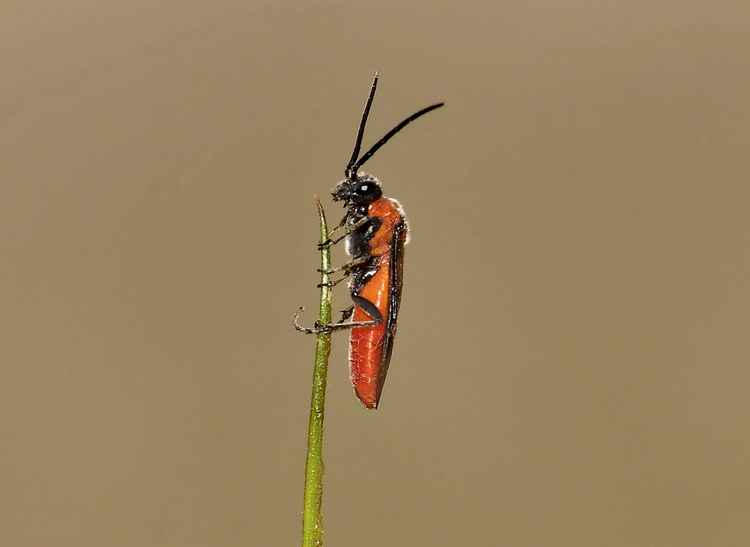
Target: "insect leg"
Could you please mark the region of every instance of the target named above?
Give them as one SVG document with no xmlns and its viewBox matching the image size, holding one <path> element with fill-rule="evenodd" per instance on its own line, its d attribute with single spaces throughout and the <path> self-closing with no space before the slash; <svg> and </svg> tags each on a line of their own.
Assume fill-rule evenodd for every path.
<svg viewBox="0 0 750 547">
<path fill-rule="evenodd" d="M 330 288 L 334 287 L 346 279 L 348 278 L 351 273 L 352 272 L 347 272 L 338 279 L 327 283 L 321 283 L 317 284 L 317 287 L 320 288 L 325 286 Z"/>
<path fill-rule="evenodd" d="M 379 309 L 371 302 L 365 298 L 357 295 L 352 295 L 352 299 L 354 300 L 356 306 L 360 307 L 366 314 L 372 318 L 374 323 L 376 324 L 371 326 L 379 325 L 383 320 L 383 316 Z"/>
<path fill-rule="evenodd" d="M 299 325 L 298 320 L 300 312 L 304 311 L 304 307 L 300 307 L 295 314 L 292 322 L 295 329 L 306 334 L 314 334 L 327 333 L 359 327 L 371 327 L 379 325 L 383 320 L 382 314 L 368 301 L 361 299 L 366 301 L 372 308 L 376 314 L 377 318 L 367 310 L 366 312 L 373 317 L 373 321 L 355 322 L 344 322 L 353 314 L 354 306 L 350 307 L 342 313 L 342 318 L 338 323 L 330 325 L 320 325 L 316 323 L 315 328 L 307 328 Z"/>
<path fill-rule="evenodd" d="M 342 323 L 351 317 L 354 311 L 354 307 L 353 305 L 341 311 L 342 316 L 340 320 L 336 323 L 340 324 Z"/>
<path fill-rule="evenodd" d="M 358 229 L 367 223 L 371 221 L 371 217 L 364 217 L 354 223 L 348 226 L 347 227 L 344 234 L 334 239 L 330 239 L 331 234 L 342 227 L 343 225 L 338 226 L 329 232 L 329 237 L 326 241 L 318 244 L 318 248 L 321 249 L 328 247 L 337 243 L 341 241 Z"/>
<path fill-rule="evenodd" d="M 367 257 L 360 257 L 352 260 L 337 268 L 326 270 L 318 269 L 317 271 L 322 273 L 331 274 L 341 271 L 345 272 L 339 279 L 323 284 L 322 282 L 316 286 L 319 288 L 324 286 L 331 287 L 336 286 L 350 276 L 352 272 L 368 262 L 369 258 Z"/>
<path fill-rule="evenodd" d="M 322 273 L 331 274 L 341 271 L 345 271 L 348 276 L 354 269 L 368 262 L 369 258 L 370 257 L 364 256 L 353 259 L 339 267 L 326 270 L 321 269 L 317 269 L 317 271 Z"/>
<path fill-rule="evenodd" d="M 332 234 L 338 231 L 345 226 L 347 221 L 349 217 L 348 215 L 345 215 L 339 223 L 338 225 L 333 228 L 329 231 L 329 239 Z"/>
</svg>

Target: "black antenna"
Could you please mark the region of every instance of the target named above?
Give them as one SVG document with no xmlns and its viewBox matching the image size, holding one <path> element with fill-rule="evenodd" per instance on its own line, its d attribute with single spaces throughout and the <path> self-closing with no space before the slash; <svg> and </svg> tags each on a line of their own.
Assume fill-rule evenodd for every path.
<svg viewBox="0 0 750 547">
<path fill-rule="evenodd" d="M 408 124 L 427 113 L 444 105 L 444 103 L 437 103 L 421 110 L 413 114 L 404 120 L 391 130 L 379 141 L 374 145 L 352 166 L 348 167 L 347 173 L 356 173 L 359 168 L 375 154 L 379 149 Z"/>
<path fill-rule="evenodd" d="M 366 124 L 376 91 L 378 80 L 378 74 L 375 70 L 375 75 L 360 123 L 353 152 L 351 158 L 348 163 L 345 171 L 345 175 L 348 180 L 352 180 L 356 176 L 357 166 L 355 166 L 360 150 L 364 134 Z"/>
</svg>

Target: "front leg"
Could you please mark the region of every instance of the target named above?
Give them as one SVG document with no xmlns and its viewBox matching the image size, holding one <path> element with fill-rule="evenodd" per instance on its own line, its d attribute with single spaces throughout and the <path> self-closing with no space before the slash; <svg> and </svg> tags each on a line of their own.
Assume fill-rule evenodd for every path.
<svg viewBox="0 0 750 547">
<path fill-rule="evenodd" d="M 344 234 L 334 239 L 330 237 L 333 233 L 342 227 L 348 218 L 349 216 L 345 217 L 341 224 L 329 232 L 329 238 L 324 242 L 318 243 L 318 247 L 321 251 L 324 247 L 329 247 L 341 241 L 361 227 L 371 221 L 371 217 L 363 217 L 356 222 L 346 227 Z"/>
</svg>

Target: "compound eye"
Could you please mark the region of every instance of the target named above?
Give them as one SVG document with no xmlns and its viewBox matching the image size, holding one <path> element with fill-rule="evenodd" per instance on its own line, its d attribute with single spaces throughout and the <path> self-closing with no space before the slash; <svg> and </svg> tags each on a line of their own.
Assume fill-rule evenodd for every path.
<svg viewBox="0 0 750 547">
<path fill-rule="evenodd" d="M 372 201 L 376 200 L 381 197 L 382 193 L 379 186 L 376 182 L 370 181 L 362 181 L 357 188 L 356 193 L 358 197 L 366 201 Z"/>
</svg>

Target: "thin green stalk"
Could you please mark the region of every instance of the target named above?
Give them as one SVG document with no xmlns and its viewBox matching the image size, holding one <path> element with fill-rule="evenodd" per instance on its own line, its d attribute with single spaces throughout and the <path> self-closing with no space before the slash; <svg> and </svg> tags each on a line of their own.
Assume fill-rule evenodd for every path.
<svg viewBox="0 0 750 547">
<path fill-rule="evenodd" d="M 322 332 L 317 335 L 308 436 L 308 445 L 306 462 L 303 519 L 303 532 L 302 547 L 322 546 L 322 498 L 323 492 L 322 479 L 324 471 L 324 465 L 322 456 L 324 411 L 328 363 L 331 347 L 331 334 Z M 331 279 L 329 272 L 331 268 L 330 248 L 326 246 L 321 248 L 321 283 L 318 325 L 329 325 L 331 321 L 331 289 L 328 285 Z M 321 204 L 316 195 L 320 224 L 320 243 L 328 241 L 329 235 L 325 215 Z"/>
</svg>

